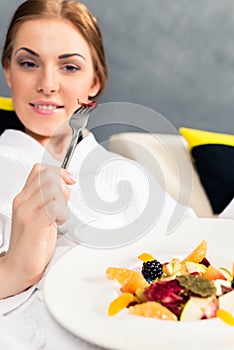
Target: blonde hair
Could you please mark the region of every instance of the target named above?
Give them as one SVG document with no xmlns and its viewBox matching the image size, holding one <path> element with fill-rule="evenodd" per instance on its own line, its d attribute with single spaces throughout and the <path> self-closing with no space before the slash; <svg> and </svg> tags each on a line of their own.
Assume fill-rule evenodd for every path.
<svg viewBox="0 0 234 350">
<path fill-rule="evenodd" d="M 20 5 L 16 10 L 9 25 L 4 44 L 1 58 L 3 67 L 7 66 L 11 58 L 12 54 L 14 39 L 21 24 L 29 20 L 46 18 L 44 19 L 59 18 L 69 20 L 77 29 L 85 39 L 90 48 L 95 73 L 100 82 L 100 89 L 98 95 L 103 91 L 106 85 L 108 74 L 102 37 L 96 18 L 91 14 L 84 4 L 71 0 L 27 0 Z"/>
</svg>

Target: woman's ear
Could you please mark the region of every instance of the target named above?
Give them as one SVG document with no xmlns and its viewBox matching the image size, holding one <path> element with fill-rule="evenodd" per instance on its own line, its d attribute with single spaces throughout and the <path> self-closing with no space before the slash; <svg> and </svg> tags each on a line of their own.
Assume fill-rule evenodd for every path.
<svg viewBox="0 0 234 350">
<path fill-rule="evenodd" d="M 10 89 L 12 85 L 11 84 L 11 75 L 10 68 L 9 64 L 5 64 L 4 69 L 5 79 L 7 84 Z"/>
<path fill-rule="evenodd" d="M 99 93 L 101 86 L 99 77 L 95 76 L 93 82 L 93 83 L 90 89 L 89 97 L 94 97 Z"/>
</svg>

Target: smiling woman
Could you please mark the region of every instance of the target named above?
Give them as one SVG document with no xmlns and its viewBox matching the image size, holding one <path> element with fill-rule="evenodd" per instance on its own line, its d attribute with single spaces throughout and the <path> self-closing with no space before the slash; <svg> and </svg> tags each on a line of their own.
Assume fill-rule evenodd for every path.
<svg viewBox="0 0 234 350">
<path fill-rule="evenodd" d="M 11 90 L 14 115 L 18 120 L 23 132 L 6 130 L 1 137 L 0 144 L 1 172 L 0 170 L 2 206 L 0 204 L 0 212 L 4 229 L 1 233 L 4 238 L 3 250 L 7 250 L 6 254 L 0 261 L 0 297 L 10 296 L 22 291 L 37 281 L 43 273 L 46 266 L 50 260 L 55 246 L 57 234 L 57 226 L 62 224 L 67 220 L 69 211 L 67 205 L 70 196 L 68 186 L 75 183 L 74 177 L 68 172 L 58 167 L 65 153 L 72 134 L 67 122 L 73 112 L 78 106 L 77 99 L 87 102 L 101 93 L 106 84 L 107 70 L 101 35 L 96 20 L 83 4 L 70 0 L 28 0 L 21 4 L 13 15 L 6 37 L 2 55 L 2 62 L 7 83 Z M 37 164 L 43 162 L 44 157 L 49 158 L 48 167 Z M 8 183 L 14 183 L 14 188 L 9 188 Z"/>
</svg>

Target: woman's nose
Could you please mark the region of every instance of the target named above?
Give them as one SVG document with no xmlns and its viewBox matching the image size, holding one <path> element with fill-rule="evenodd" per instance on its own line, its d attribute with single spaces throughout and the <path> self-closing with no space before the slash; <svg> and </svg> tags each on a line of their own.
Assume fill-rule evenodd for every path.
<svg viewBox="0 0 234 350">
<path fill-rule="evenodd" d="M 59 83 L 56 71 L 50 68 L 49 70 L 48 68 L 43 70 L 38 78 L 37 84 L 36 88 L 37 92 L 46 94 L 46 95 L 54 93 L 59 91 Z"/>
</svg>

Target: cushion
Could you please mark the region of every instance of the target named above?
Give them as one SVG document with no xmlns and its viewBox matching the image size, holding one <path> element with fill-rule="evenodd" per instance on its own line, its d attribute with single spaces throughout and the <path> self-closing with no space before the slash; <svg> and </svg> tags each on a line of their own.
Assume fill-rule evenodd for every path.
<svg viewBox="0 0 234 350">
<path fill-rule="evenodd" d="M 1 134 L 7 129 L 14 129 L 23 131 L 24 130 L 24 126 L 23 125 L 18 118 L 15 112 L 14 113 L 14 109 L 11 98 L 4 97 L 0 97 L 0 134 Z"/>
<path fill-rule="evenodd" d="M 207 131 L 188 128 L 180 128 L 179 131 L 182 136 L 186 139 L 197 171 L 201 182 L 204 188 L 209 200 L 214 214 L 220 214 L 231 201 L 234 197 L 234 135 L 229 134 L 225 134 Z"/>
<path fill-rule="evenodd" d="M 214 217 L 211 206 L 204 189 L 200 182 L 199 177 L 192 164 L 190 154 L 187 143 L 181 135 L 157 133 L 131 132 L 125 132 L 111 135 L 108 141 L 108 149 L 113 152 L 120 154 L 127 158 L 135 160 L 150 170 L 156 180 L 171 196 L 182 204 L 190 206 L 194 210 L 198 217 Z"/>
</svg>

